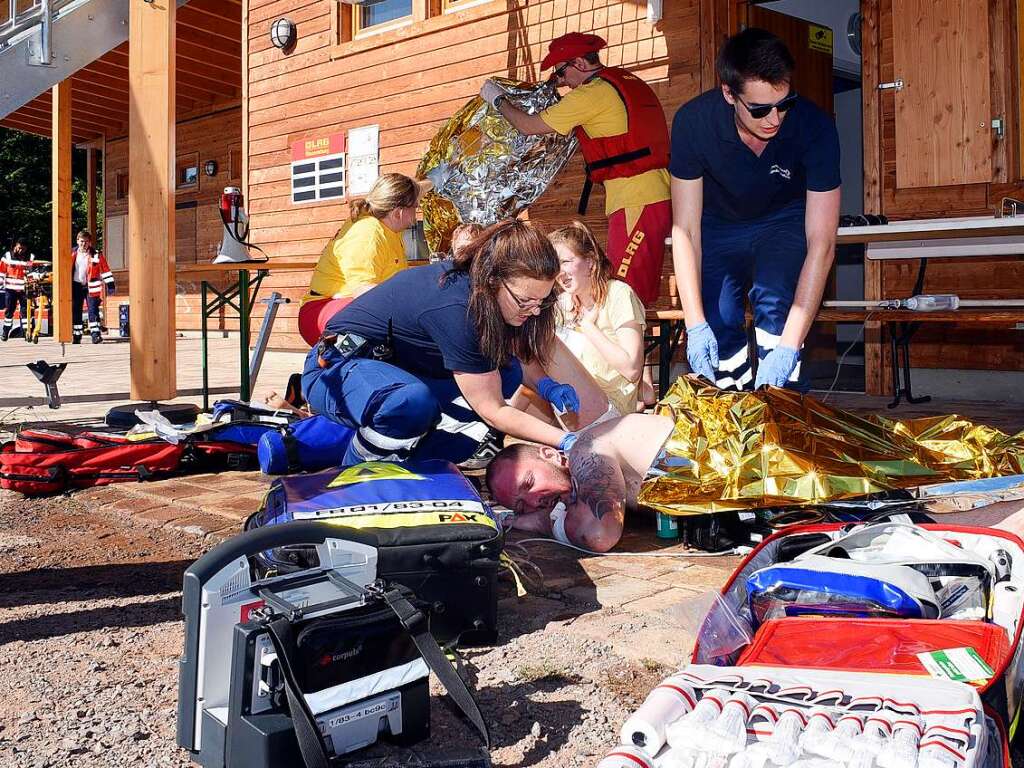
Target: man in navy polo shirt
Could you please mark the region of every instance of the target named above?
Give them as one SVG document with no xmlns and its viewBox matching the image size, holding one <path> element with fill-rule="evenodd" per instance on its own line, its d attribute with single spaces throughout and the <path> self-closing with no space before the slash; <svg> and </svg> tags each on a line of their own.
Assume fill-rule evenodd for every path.
<svg viewBox="0 0 1024 768">
<path fill-rule="evenodd" d="M 671 156 L 674 267 L 687 328 L 687 356 L 691 369 L 725 389 L 757 388 L 765 384 L 805 390 L 807 385 L 800 375 L 800 350 L 814 319 L 834 257 L 840 200 L 839 148 L 836 127 L 829 116 L 791 89 L 794 60 L 781 40 L 765 30 L 749 28 L 725 41 L 716 65 L 721 84 L 680 107 L 673 121 Z M 753 310 L 758 359 L 756 378 L 748 360 L 744 299 L 748 294 Z"/>
</svg>

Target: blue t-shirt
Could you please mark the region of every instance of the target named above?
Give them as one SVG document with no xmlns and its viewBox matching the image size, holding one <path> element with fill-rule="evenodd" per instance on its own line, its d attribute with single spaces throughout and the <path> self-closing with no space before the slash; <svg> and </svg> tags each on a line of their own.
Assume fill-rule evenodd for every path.
<svg viewBox="0 0 1024 768">
<path fill-rule="evenodd" d="M 441 283 L 448 264 L 440 263 L 403 270 L 355 299 L 327 322 L 326 330 L 333 332 L 352 332 L 379 344 L 387 338 L 389 319 L 392 326 L 393 357 L 388 362 L 417 375 L 435 378 L 451 377 L 453 372 L 484 373 L 495 370 L 497 366 L 481 352 L 477 331 L 468 313 L 470 281 L 466 273 L 454 273 Z"/>
<path fill-rule="evenodd" d="M 801 97 L 787 113 L 777 134 L 769 141 L 759 157 L 742 142 L 737 132 L 734 109 L 724 98 L 719 87 L 700 95 L 680 107 L 672 122 L 670 173 L 678 179 L 703 179 L 703 212 L 719 219 L 741 221 L 756 219 L 806 199 L 806 191 L 829 191 L 841 185 L 838 134 L 833 120 L 813 103 Z"/>
</svg>

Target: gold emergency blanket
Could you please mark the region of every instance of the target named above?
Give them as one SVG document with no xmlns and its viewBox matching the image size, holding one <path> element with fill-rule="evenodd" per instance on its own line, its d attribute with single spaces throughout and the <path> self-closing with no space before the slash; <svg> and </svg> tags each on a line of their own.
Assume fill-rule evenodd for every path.
<svg viewBox="0 0 1024 768">
<path fill-rule="evenodd" d="M 657 407 L 658 412 L 675 418 L 675 428 L 656 467 L 666 474 L 644 480 L 638 502 L 668 514 L 681 515 L 818 503 L 948 480 L 972 479 L 1024 473 L 1024 431 L 1012 436 L 954 415 L 904 420 L 860 416 L 784 389 L 749 392 L 724 392 L 692 378 L 680 377 Z"/>
<path fill-rule="evenodd" d="M 488 225 L 517 215 L 540 197 L 577 148 L 576 138 L 553 133 L 530 136 L 522 135 L 495 109 L 476 95 L 452 116 L 434 137 L 417 170 L 417 177 L 430 176 L 435 182 L 435 190 L 424 196 L 420 204 L 424 215 L 426 242 L 432 253 L 441 253 L 449 249 L 451 231 L 461 222 Z M 556 88 L 548 83 L 532 84 L 501 78 L 491 78 L 505 91 L 511 103 L 530 114 L 536 114 L 559 100 Z"/>
</svg>

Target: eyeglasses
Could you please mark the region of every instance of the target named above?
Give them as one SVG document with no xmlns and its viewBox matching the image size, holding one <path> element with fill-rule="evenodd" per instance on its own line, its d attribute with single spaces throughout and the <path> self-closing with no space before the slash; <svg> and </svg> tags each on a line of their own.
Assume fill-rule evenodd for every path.
<svg viewBox="0 0 1024 768">
<path fill-rule="evenodd" d="M 516 305 L 519 310 L 525 312 L 539 309 L 543 311 L 550 308 L 557 302 L 558 298 L 557 294 L 553 293 L 542 299 L 522 298 L 512 291 L 507 282 L 503 280 L 502 284 Z"/>
<path fill-rule="evenodd" d="M 794 106 L 797 99 L 797 92 L 791 91 L 788 95 L 779 101 L 773 104 L 748 104 L 737 94 L 732 94 L 747 110 L 753 119 L 761 119 L 767 117 L 773 109 L 777 109 L 780 114 L 784 113 Z"/>
<path fill-rule="evenodd" d="M 572 66 L 572 61 L 570 60 L 555 68 L 553 72 L 554 76 L 558 79 L 562 79 L 570 66 Z"/>
</svg>

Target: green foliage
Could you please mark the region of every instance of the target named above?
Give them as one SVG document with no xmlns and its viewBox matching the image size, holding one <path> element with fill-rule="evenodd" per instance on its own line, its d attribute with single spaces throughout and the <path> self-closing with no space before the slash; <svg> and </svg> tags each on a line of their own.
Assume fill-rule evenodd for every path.
<svg viewBox="0 0 1024 768">
<path fill-rule="evenodd" d="M 50 139 L 0 127 L 0 248 L 7 250 L 14 237 L 28 238 L 31 251 L 39 258 L 51 258 L 51 144 Z M 72 150 L 72 235 L 87 225 L 86 155 L 84 150 Z M 97 189 L 97 222 L 103 222 L 102 189 Z M 70 249 L 74 242 L 60 245 Z"/>
</svg>

